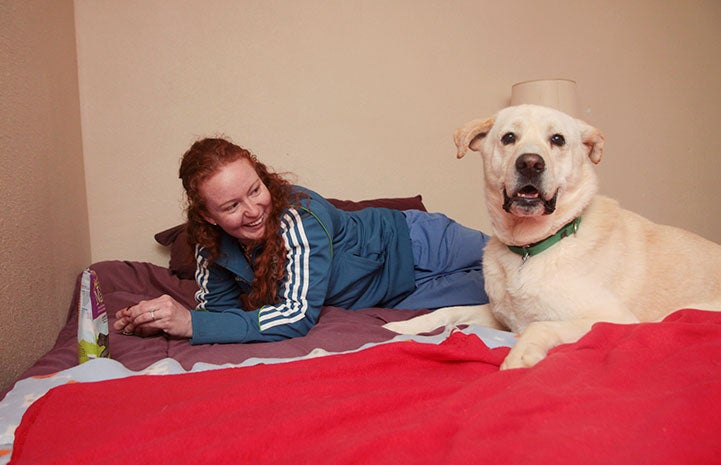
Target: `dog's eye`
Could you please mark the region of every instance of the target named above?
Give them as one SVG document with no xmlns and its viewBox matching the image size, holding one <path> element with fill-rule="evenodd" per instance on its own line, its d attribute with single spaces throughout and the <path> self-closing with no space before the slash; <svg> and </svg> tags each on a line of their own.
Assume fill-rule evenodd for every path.
<svg viewBox="0 0 721 465">
<path fill-rule="evenodd" d="M 516 140 L 516 136 L 514 133 L 510 132 L 505 134 L 501 137 L 501 141 L 503 145 L 508 145 L 514 143 Z"/>
<path fill-rule="evenodd" d="M 563 136 L 559 134 L 554 134 L 556 135 L 551 136 L 550 141 L 551 144 L 560 147 L 564 146 L 566 142 L 564 136 Z"/>
</svg>

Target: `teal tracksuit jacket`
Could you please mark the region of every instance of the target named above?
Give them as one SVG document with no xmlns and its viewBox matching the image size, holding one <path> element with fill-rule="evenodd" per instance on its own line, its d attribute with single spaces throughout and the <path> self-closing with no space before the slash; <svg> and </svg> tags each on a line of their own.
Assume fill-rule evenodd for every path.
<svg viewBox="0 0 721 465">
<path fill-rule="evenodd" d="M 285 243 L 287 255 L 285 279 L 279 284 L 279 303 L 248 311 L 240 309 L 240 295 L 248 292 L 254 275 L 237 239 L 222 232 L 220 255 L 212 264 L 207 260 L 205 251 L 201 246 L 196 249 L 197 268 L 196 277 L 199 287 L 196 297 L 199 306 L 191 313 L 193 330 L 191 344 L 272 341 L 305 335 L 315 324 L 323 305 L 354 309 L 378 306 L 392 307 L 415 290 L 413 253 L 407 224 L 403 212 L 381 208 L 373 208 L 352 212 L 337 209 L 319 194 L 301 187 L 295 188 L 308 195 L 299 206 L 290 208 L 282 215 L 280 233 Z"/>
</svg>

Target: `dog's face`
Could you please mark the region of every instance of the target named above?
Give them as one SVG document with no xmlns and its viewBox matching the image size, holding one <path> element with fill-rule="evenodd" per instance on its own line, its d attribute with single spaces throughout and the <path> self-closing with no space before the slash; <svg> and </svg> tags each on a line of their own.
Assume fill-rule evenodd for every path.
<svg viewBox="0 0 721 465">
<path fill-rule="evenodd" d="M 600 161 L 603 147 L 603 136 L 600 131 L 575 118 L 554 109 L 532 105 L 522 105 L 506 108 L 493 117 L 483 120 L 474 120 L 456 131 L 454 136 L 460 159 L 469 149 L 479 151 L 483 156 L 486 187 L 486 198 L 494 227 L 498 235 L 505 233 L 515 236 L 512 242 L 528 240 L 505 230 L 524 222 L 534 225 L 533 231 L 527 226 L 523 235 L 546 234 L 540 231 L 560 227 L 579 213 L 597 192 L 598 182 L 591 165 Z"/>
</svg>

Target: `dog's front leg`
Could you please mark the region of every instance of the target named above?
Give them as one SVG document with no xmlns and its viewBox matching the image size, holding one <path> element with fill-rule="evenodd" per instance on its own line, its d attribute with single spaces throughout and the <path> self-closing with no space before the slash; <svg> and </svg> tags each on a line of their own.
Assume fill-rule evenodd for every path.
<svg viewBox="0 0 721 465">
<path fill-rule="evenodd" d="M 507 356 L 499 369 L 503 370 L 513 368 L 532 367 L 546 357 L 549 350 L 561 344 L 572 343 L 577 341 L 587 333 L 595 323 L 603 321 L 624 324 L 639 323 L 638 319 L 631 312 L 620 312 L 613 318 L 592 318 L 556 321 L 544 321 L 532 322 L 520 335 L 519 339 Z"/>
<path fill-rule="evenodd" d="M 493 316 L 488 305 L 474 305 L 472 306 L 460 306 L 439 308 L 430 313 L 409 319 L 409 320 L 387 323 L 383 327 L 400 334 L 417 334 L 430 332 L 441 327 L 454 327 L 465 324 L 477 324 L 503 330 L 506 329 Z"/>
</svg>

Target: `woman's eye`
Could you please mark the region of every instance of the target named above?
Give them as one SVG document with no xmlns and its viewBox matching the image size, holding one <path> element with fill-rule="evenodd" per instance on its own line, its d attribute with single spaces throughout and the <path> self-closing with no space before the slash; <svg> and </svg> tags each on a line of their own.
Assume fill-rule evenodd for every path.
<svg viewBox="0 0 721 465">
<path fill-rule="evenodd" d="M 550 143 L 555 146 L 560 147 L 564 146 L 566 142 L 564 136 L 563 136 L 559 134 L 554 134 L 550 139 Z"/>
<path fill-rule="evenodd" d="M 516 140 L 516 136 L 514 133 L 510 132 L 505 134 L 501 137 L 501 141 L 503 145 L 508 145 L 514 143 Z"/>
<path fill-rule="evenodd" d="M 238 205 L 238 203 L 232 203 L 224 208 L 223 210 L 226 212 L 230 212 L 236 209 Z"/>
</svg>

